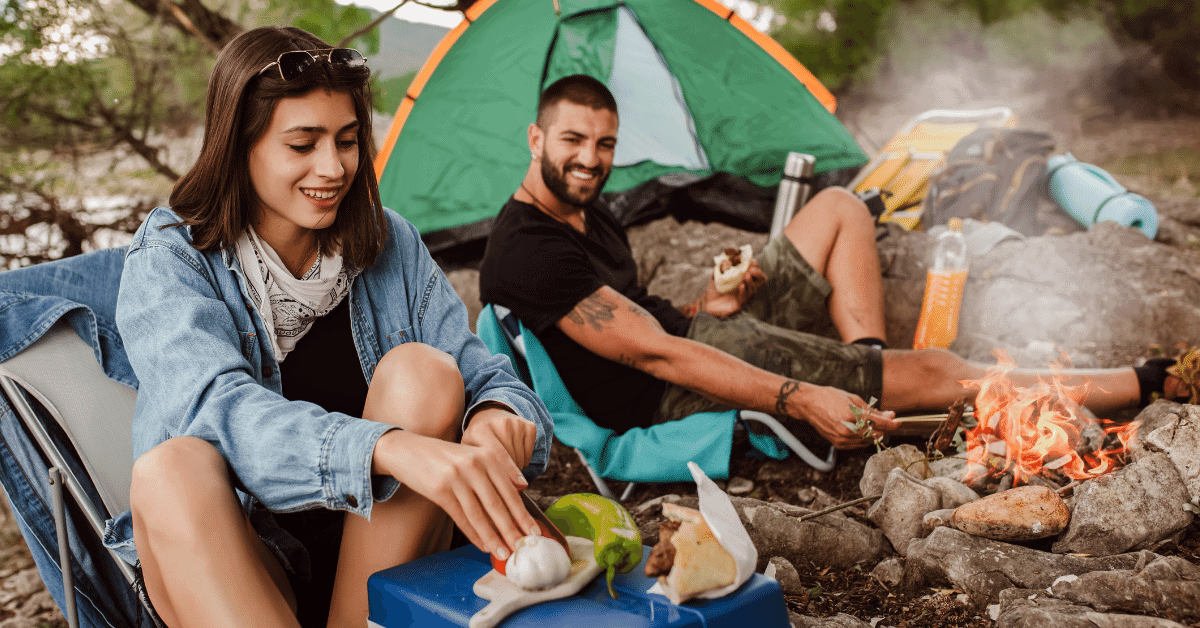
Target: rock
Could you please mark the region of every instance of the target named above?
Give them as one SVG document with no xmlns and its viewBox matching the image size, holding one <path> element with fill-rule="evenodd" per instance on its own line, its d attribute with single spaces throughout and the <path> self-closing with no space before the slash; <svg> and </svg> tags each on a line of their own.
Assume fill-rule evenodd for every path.
<svg viewBox="0 0 1200 628">
<path fill-rule="evenodd" d="M 1050 626 L 1057 628 L 1183 628 L 1182 624 L 1164 619 L 1143 616 L 1116 614 L 1102 614 L 1086 606 L 1078 606 L 1050 596 L 1043 591 L 1012 588 L 1002 592 L 999 598 L 999 613 L 996 618 L 996 628 L 1044 628 Z"/>
<path fill-rule="evenodd" d="M 887 587 L 893 587 L 897 586 L 903 582 L 904 574 L 904 558 L 893 557 L 882 560 L 869 574 L 878 582 Z"/>
<path fill-rule="evenodd" d="M 923 536 L 926 536 L 938 527 L 945 527 L 951 525 L 951 520 L 954 510 L 952 509 L 940 509 L 925 514 L 922 520 Z"/>
<path fill-rule="evenodd" d="M 1175 421 L 1178 417 L 1187 413 L 1188 406 L 1171 401 L 1160 399 L 1140 411 L 1134 419 L 1139 423 L 1137 433 L 1130 446 L 1135 460 L 1142 456 L 1154 451 L 1145 448 L 1145 437 L 1170 422 Z"/>
<path fill-rule="evenodd" d="M 799 596 L 804 594 L 805 590 L 800 580 L 798 572 L 794 566 L 786 559 L 781 557 L 774 557 L 770 559 L 769 564 L 774 565 L 776 569 L 774 578 L 778 581 L 785 596 Z"/>
<path fill-rule="evenodd" d="M 988 496 L 956 508 L 951 518 L 951 525 L 957 529 L 976 536 L 1005 541 L 1023 541 L 1056 536 L 1066 528 L 1071 518 L 1071 513 L 1060 496 L 1049 488 L 1038 486 L 1022 486 Z"/>
<path fill-rule="evenodd" d="M 964 476 L 967 462 L 964 458 L 958 457 L 945 457 L 929 461 L 932 477 L 945 477 L 960 481 Z"/>
<path fill-rule="evenodd" d="M 31 568 L 20 571 L 5 582 L 6 588 L 11 588 L 18 597 L 26 597 L 42 589 L 43 585 L 37 568 Z"/>
<path fill-rule="evenodd" d="M 755 569 L 760 571 L 765 567 L 769 557 L 782 556 L 798 569 L 807 569 L 811 566 L 821 567 L 848 568 L 860 563 L 873 564 L 878 561 L 885 551 L 884 537 L 881 531 L 848 518 L 828 515 L 801 522 L 794 516 L 785 513 L 773 503 L 747 498 L 732 498 L 733 503 L 759 553 L 759 563 Z M 792 506 L 788 511 L 806 513 L 811 511 Z"/>
<path fill-rule="evenodd" d="M 1188 405 L 1181 407 L 1179 412 L 1173 413 L 1174 418 L 1150 432 L 1141 440 L 1145 448 L 1166 453 L 1183 480 L 1189 496 L 1193 497 L 1200 496 L 1200 406 Z"/>
<path fill-rule="evenodd" d="M 1189 499 L 1186 488 L 1174 466 L 1165 454 L 1153 452 L 1117 471 L 1085 482 L 1075 490 L 1074 509 L 1068 530 L 1053 547 L 1053 551 L 1060 553 L 1072 552 L 1096 555 L 1110 555 L 1134 549 L 1150 548 L 1185 528 L 1192 520 L 1193 514 L 1182 509 L 1182 504 Z"/>
<path fill-rule="evenodd" d="M 445 274 L 451 286 L 467 307 L 468 323 L 472 333 L 476 330 L 476 321 L 482 309 L 479 293 L 479 271 L 475 269 L 454 269 Z"/>
<path fill-rule="evenodd" d="M 798 489 L 797 496 L 800 504 L 806 508 L 815 511 L 826 509 L 839 504 L 841 502 L 826 492 L 817 487 L 807 487 Z"/>
<path fill-rule="evenodd" d="M 926 513 L 938 509 L 941 497 L 937 490 L 924 484 L 912 475 L 901 468 L 895 466 L 888 474 L 882 497 L 873 503 L 866 516 L 879 527 L 900 555 L 907 555 L 907 547 L 910 540 L 924 536 L 923 525 L 923 518 Z"/>
<path fill-rule="evenodd" d="M 647 500 L 633 509 L 633 513 L 641 515 L 661 508 L 661 504 L 668 502 L 673 503 L 680 500 L 679 494 L 667 494 Z"/>
<path fill-rule="evenodd" d="M 797 615 L 791 619 L 795 628 L 871 628 L 871 625 L 864 621 L 850 615 L 843 613 L 839 613 L 830 617 L 819 618 Z"/>
<path fill-rule="evenodd" d="M 726 490 L 731 495 L 744 495 L 750 493 L 754 488 L 754 483 L 748 479 L 737 477 L 733 477 L 729 479 Z"/>
<path fill-rule="evenodd" d="M 1164 556 L 1155 560 L 1145 567 L 1139 575 L 1145 578 L 1156 580 L 1175 580 L 1200 581 L 1200 566 L 1178 556 Z"/>
<path fill-rule="evenodd" d="M 1049 592 L 1058 598 L 1075 604 L 1086 605 L 1103 612 L 1114 611 L 1161 615 L 1191 620 L 1200 619 L 1200 582 L 1175 580 L 1157 580 L 1146 578 L 1131 570 L 1120 570 L 1088 573 L 1061 577 L 1050 586 Z"/>
<path fill-rule="evenodd" d="M 859 485 L 862 496 L 880 495 L 883 491 L 890 471 L 895 468 L 902 468 L 920 481 L 932 476 L 925 454 L 912 445 L 908 444 L 903 444 L 896 447 L 886 449 L 871 456 L 866 462 Z"/>
<path fill-rule="evenodd" d="M 974 536 L 950 527 L 938 527 L 928 537 L 912 541 L 908 547 L 908 556 L 905 562 L 905 587 L 911 590 L 947 582 L 968 594 L 977 607 L 996 602 L 1000 591 L 1011 588 L 1045 589 L 1061 576 L 1106 570 L 1141 569 L 1159 556 L 1147 551 L 1100 557 L 1086 557 L 1056 554 Z"/>
<path fill-rule="evenodd" d="M 937 490 L 940 496 L 940 509 L 954 509 L 962 505 L 979 499 L 979 495 L 973 490 L 956 479 L 936 475 L 922 481 L 922 483 Z"/>
</svg>

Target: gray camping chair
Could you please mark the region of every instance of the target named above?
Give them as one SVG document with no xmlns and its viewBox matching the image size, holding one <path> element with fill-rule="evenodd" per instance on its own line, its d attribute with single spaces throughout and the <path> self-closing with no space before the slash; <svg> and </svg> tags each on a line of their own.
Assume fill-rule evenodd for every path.
<svg viewBox="0 0 1200 628">
<path fill-rule="evenodd" d="M 66 495 L 73 500 L 86 523 L 99 538 L 103 538 L 105 521 L 128 508 L 133 460 L 130 434 L 136 396 L 135 391 L 106 377 L 89 345 L 82 340 L 67 323 L 60 321 L 35 343 L 0 365 L 0 389 L 49 466 L 53 513 L 65 599 L 62 610 L 72 628 L 78 625 L 77 601 L 71 566 L 71 551 L 68 536 Z M 113 554 L 112 559 L 133 589 L 137 576 L 135 569 Z M 62 437 L 53 438 L 51 432 L 60 429 L 75 452 L 62 445 Z M 49 414 L 58 426 L 47 426 L 40 415 Z M 81 478 L 71 469 L 81 465 L 88 478 Z M 94 485 L 95 492 L 90 496 L 84 485 Z M 35 410 L 35 403 L 46 409 L 44 414 Z M 69 462 L 77 453 L 78 463 Z"/>
</svg>

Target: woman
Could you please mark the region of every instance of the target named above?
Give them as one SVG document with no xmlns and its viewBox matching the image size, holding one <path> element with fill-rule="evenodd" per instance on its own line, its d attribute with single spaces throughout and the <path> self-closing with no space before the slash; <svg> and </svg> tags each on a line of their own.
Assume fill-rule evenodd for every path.
<svg viewBox="0 0 1200 628">
<path fill-rule="evenodd" d="M 136 459 L 130 511 L 111 523 L 106 544 L 139 561 L 147 592 L 161 618 L 170 626 L 321 625 L 362 626 L 367 615 L 366 580 L 372 572 L 449 547 L 452 519 L 473 544 L 504 559 L 515 541 L 537 526 L 521 505 L 518 490 L 545 467 L 552 427 L 543 405 L 468 329 L 465 308 L 427 253 L 412 225 L 382 208 L 369 153 L 371 122 L 365 60 L 354 50 L 334 48 L 300 29 L 267 27 L 245 32 L 227 45 L 218 57 L 209 85 L 201 156 L 171 194 L 171 208 L 156 208 L 136 233 L 125 262 L 117 306 L 117 324 L 140 385 L 133 436 Z"/>
</svg>

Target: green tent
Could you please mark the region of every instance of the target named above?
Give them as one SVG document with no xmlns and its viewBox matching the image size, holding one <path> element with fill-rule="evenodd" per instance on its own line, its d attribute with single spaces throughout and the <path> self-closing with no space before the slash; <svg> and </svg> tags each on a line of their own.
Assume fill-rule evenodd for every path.
<svg viewBox="0 0 1200 628">
<path fill-rule="evenodd" d="M 560 77 L 583 72 L 607 84 L 616 96 L 621 123 L 613 171 L 604 192 L 626 191 L 671 173 L 688 173 L 699 177 L 726 172 L 767 190 L 778 185 L 788 151 L 815 154 L 817 173 L 861 166 L 867 158 L 833 114 L 834 98 L 807 70 L 773 41 L 714 0 L 479 0 L 465 13 L 466 19 L 441 42 L 411 84 L 375 163 L 383 204 L 414 222 L 433 251 L 485 236 L 491 220 L 520 183 L 529 162 L 526 128 L 533 119 L 540 90 Z"/>
</svg>

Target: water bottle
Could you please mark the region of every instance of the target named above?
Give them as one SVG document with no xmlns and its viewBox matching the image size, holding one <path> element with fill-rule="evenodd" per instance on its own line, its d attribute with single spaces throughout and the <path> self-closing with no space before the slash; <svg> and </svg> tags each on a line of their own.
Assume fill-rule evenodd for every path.
<svg viewBox="0 0 1200 628">
<path fill-rule="evenodd" d="M 965 284 L 968 273 L 969 256 L 960 218 L 952 218 L 948 221 L 947 230 L 938 236 L 935 247 L 932 262 L 928 271 L 923 302 L 913 344 L 914 350 L 933 347 L 948 348 L 957 335 L 958 320 Z"/>
</svg>

